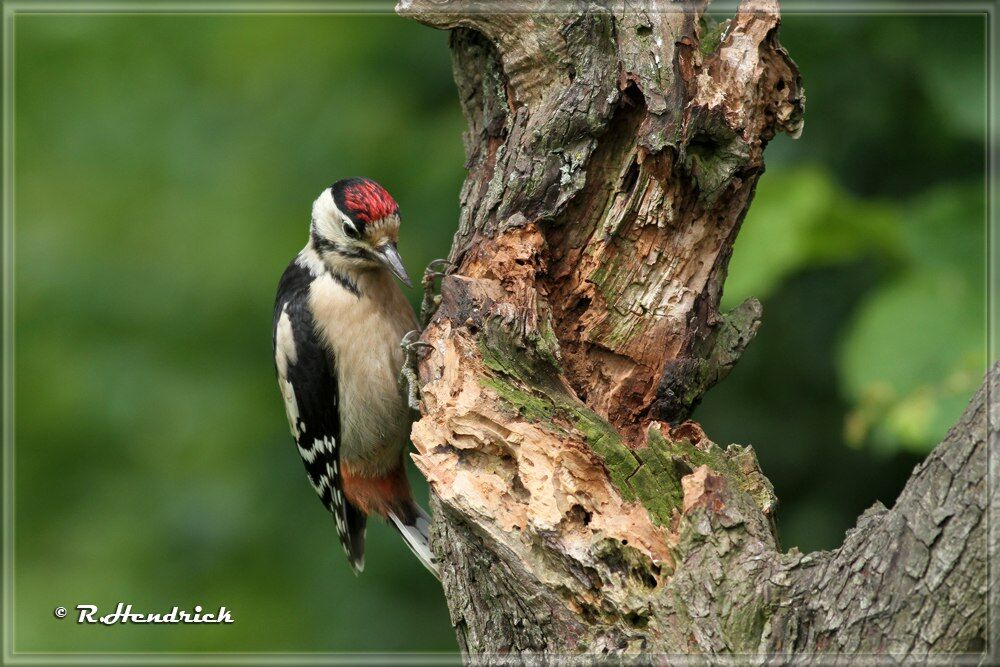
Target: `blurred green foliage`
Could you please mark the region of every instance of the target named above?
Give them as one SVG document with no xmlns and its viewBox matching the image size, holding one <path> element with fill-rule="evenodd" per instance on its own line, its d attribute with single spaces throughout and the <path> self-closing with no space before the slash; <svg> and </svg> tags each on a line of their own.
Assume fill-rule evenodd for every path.
<svg viewBox="0 0 1000 667">
<path fill-rule="evenodd" d="M 464 172 L 460 112 L 450 75 L 447 35 L 392 16 L 26 16 L 17 18 L 16 67 L 16 645 L 18 650 L 129 650 L 328 651 L 455 650 L 455 643 L 439 588 L 385 524 L 371 526 L 367 572 L 356 578 L 347 566 L 333 525 L 304 477 L 275 388 L 270 331 L 275 284 L 286 264 L 306 241 L 312 200 L 336 178 L 364 174 L 383 182 L 400 202 L 404 219 L 402 250 L 412 274 L 446 251 L 458 211 L 457 194 Z M 151 611 L 176 605 L 225 605 L 234 611 L 232 626 L 91 628 L 53 619 L 52 608 L 88 602 L 111 607 L 120 600 Z"/>
<path fill-rule="evenodd" d="M 367 571 L 356 579 L 344 561 L 331 521 L 313 495 L 288 436 L 269 357 L 273 287 L 284 266 L 306 239 L 310 201 L 339 177 L 364 174 L 383 182 L 402 204 L 402 250 L 412 275 L 447 251 L 456 223 L 463 168 L 462 120 L 453 86 L 446 35 L 389 15 L 21 15 L 16 20 L 15 149 L 16 439 L 15 648 L 19 651 L 454 651 L 455 641 L 438 588 L 385 525 L 372 525 Z M 913 465 L 954 420 L 984 371 L 984 21 L 981 17 L 791 15 L 786 16 L 781 38 L 801 67 L 809 99 L 805 134 L 796 143 L 780 136 L 769 149 L 769 166 L 736 247 L 724 300 L 730 305 L 751 294 L 763 299 L 766 314 L 760 334 L 730 378 L 710 393 L 697 416 L 716 441 L 753 443 L 783 502 L 779 523 L 786 546 L 821 548 L 835 545 L 860 511 L 877 499 L 891 503 Z M 237 620 L 232 626 L 86 626 L 52 618 L 52 608 L 91 602 L 111 609 L 120 600 L 142 609 L 226 605 Z"/>
<path fill-rule="evenodd" d="M 730 308 L 751 295 L 762 299 L 765 317 L 757 338 L 731 376 L 708 395 L 696 416 L 717 441 L 752 443 L 782 502 L 778 525 L 784 544 L 808 550 L 836 546 L 860 512 L 877 500 L 891 506 L 914 465 L 946 434 L 981 381 L 987 362 L 985 133 L 986 123 L 985 15 L 837 15 L 795 14 L 787 3 L 780 38 L 801 69 L 807 95 L 805 131 L 798 141 L 779 135 L 767 150 L 768 167 L 735 245 L 722 304 Z"/>
</svg>

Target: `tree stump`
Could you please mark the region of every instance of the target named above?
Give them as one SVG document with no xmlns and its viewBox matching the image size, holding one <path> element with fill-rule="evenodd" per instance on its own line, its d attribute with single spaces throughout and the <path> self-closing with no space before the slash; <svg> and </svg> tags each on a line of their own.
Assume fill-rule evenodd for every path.
<svg viewBox="0 0 1000 667">
<path fill-rule="evenodd" d="M 797 68 L 778 40 L 779 14 L 776 0 L 743 0 L 734 18 L 717 24 L 705 15 L 706 4 L 573 2 L 571 10 L 495 12 L 499 5 L 442 0 L 403 0 L 397 12 L 451 33 L 455 80 L 468 126 L 465 138 L 468 174 L 461 193 L 461 214 L 450 257 L 454 269 L 442 280 L 439 306 L 421 338 L 430 345 L 420 364 L 422 418 L 413 426 L 414 460 L 432 488 L 433 542 L 458 642 L 469 660 L 506 655 L 755 654 L 890 653 L 906 656 L 983 650 L 986 633 L 986 388 L 978 393 L 962 420 L 913 476 L 893 510 L 876 505 L 864 514 L 838 550 L 807 555 L 781 551 L 774 529 L 775 496 L 750 447 L 717 447 L 689 416 L 706 390 L 728 374 L 759 327 L 762 307 L 753 299 L 724 314 L 718 308 L 732 246 L 764 168 L 763 150 L 777 132 L 800 133 L 805 97 Z"/>
</svg>

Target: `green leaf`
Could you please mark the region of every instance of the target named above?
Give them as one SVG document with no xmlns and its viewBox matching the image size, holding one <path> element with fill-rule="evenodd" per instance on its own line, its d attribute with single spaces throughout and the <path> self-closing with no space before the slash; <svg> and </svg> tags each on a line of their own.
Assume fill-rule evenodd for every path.
<svg viewBox="0 0 1000 667">
<path fill-rule="evenodd" d="M 735 244 L 722 306 L 729 309 L 751 296 L 764 299 L 789 275 L 808 266 L 827 265 L 848 261 L 872 253 L 893 256 L 897 251 L 901 217 L 898 207 L 883 202 L 855 200 L 835 185 L 827 172 L 815 165 L 790 171 L 768 173 L 760 181 L 754 201 Z"/>
<path fill-rule="evenodd" d="M 918 199 L 907 210 L 903 248 L 906 262 L 900 274 L 869 296 L 859 309 L 843 343 L 840 364 L 844 391 L 854 406 L 846 421 L 847 440 L 857 446 L 869 440 L 882 449 L 906 448 L 918 452 L 928 451 L 957 419 L 981 379 L 986 363 L 986 333 L 984 207 L 983 187 L 943 187 Z"/>
</svg>

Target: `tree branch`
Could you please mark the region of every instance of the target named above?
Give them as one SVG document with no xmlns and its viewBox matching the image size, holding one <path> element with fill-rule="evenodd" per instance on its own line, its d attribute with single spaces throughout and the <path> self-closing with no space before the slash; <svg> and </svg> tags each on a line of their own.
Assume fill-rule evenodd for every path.
<svg viewBox="0 0 1000 667">
<path fill-rule="evenodd" d="M 809 649 L 913 655 L 934 652 L 976 652 L 984 650 L 986 611 L 987 557 L 986 529 L 987 491 L 987 433 L 996 433 L 1000 410 L 987 399 L 1000 395 L 1000 365 L 996 365 L 944 441 L 917 467 L 891 511 L 878 503 L 863 514 L 839 550 L 806 556 L 790 553 L 781 562 L 786 610 L 771 619 L 775 634 L 768 648 L 781 651 Z"/>
</svg>

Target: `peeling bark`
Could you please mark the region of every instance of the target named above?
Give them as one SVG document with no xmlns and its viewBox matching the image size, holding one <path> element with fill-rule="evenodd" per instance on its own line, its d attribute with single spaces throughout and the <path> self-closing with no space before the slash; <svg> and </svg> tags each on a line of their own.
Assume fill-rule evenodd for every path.
<svg viewBox="0 0 1000 667">
<path fill-rule="evenodd" d="M 761 305 L 752 299 L 726 314 L 718 309 L 731 248 L 764 168 L 763 150 L 778 131 L 799 134 L 805 98 L 797 69 L 779 42 L 777 0 L 743 0 L 735 17 L 717 26 L 703 16 L 704 3 L 635 7 L 614 3 L 574 3 L 571 11 L 493 13 L 457 0 L 404 0 L 396 11 L 451 33 L 455 78 L 468 127 L 465 137 L 468 176 L 461 194 L 461 214 L 450 257 L 455 269 L 442 281 L 439 307 L 422 335 L 430 347 L 420 364 L 422 419 L 414 425 L 415 462 L 432 487 L 434 549 L 443 562 L 443 585 L 461 647 L 469 658 L 485 655 L 724 654 L 891 653 L 908 656 L 982 649 L 986 626 L 985 393 L 976 395 L 964 419 L 914 475 L 894 509 L 871 508 L 837 551 L 807 555 L 781 552 L 772 523 L 776 498 L 750 447 L 719 448 L 688 418 L 704 392 L 727 375 L 760 326 Z"/>
</svg>

